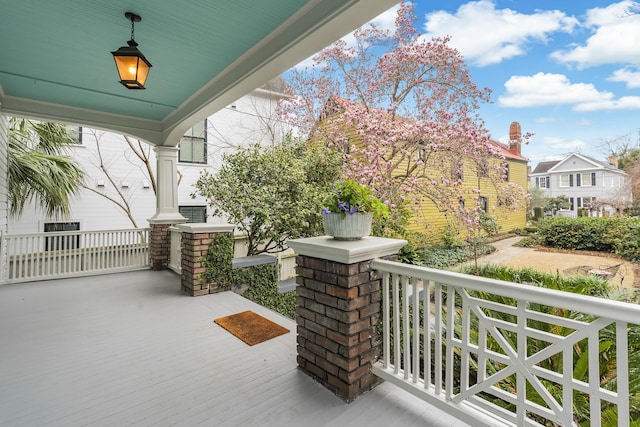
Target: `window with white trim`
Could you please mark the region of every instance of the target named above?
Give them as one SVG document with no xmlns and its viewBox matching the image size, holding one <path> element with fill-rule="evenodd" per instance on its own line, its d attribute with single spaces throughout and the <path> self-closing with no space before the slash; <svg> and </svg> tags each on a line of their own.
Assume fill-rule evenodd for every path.
<svg viewBox="0 0 640 427">
<path fill-rule="evenodd" d="M 207 163 L 207 152 L 206 148 L 207 136 L 207 130 L 206 119 L 191 128 L 183 137 L 179 145 L 179 162 L 205 164 Z"/>
<path fill-rule="evenodd" d="M 537 177 L 538 183 L 538 187 L 541 188 L 548 188 L 548 185 L 549 177 L 539 177 L 538 179 Z"/>
<path fill-rule="evenodd" d="M 587 187 L 592 186 L 592 178 L 591 173 L 583 173 L 576 175 L 581 178 L 580 179 L 580 184 L 577 186 Z"/>
<path fill-rule="evenodd" d="M 559 175 L 559 187 L 572 187 L 573 185 L 573 175 L 571 174 L 561 174 L 563 175 Z"/>
<path fill-rule="evenodd" d="M 187 218 L 187 223 L 206 223 L 206 206 L 179 206 L 179 212 L 183 217 Z"/>
</svg>

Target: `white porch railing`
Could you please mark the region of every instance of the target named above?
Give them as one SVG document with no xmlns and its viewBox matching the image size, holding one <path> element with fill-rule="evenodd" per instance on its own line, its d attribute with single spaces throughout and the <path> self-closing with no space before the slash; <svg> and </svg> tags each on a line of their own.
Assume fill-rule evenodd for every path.
<svg viewBox="0 0 640 427">
<path fill-rule="evenodd" d="M 169 261 L 167 267 L 177 273 L 181 275 L 181 255 L 182 233 L 178 228 L 174 227 L 169 227 L 170 237 L 170 252 Z"/>
<path fill-rule="evenodd" d="M 54 232 L 33 234 L 3 235 L 0 239 L 0 284 L 22 282 L 123 271 L 149 268 L 149 228 L 142 229 Z"/>
<path fill-rule="evenodd" d="M 375 259 L 371 266 L 383 275 L 383 358 L 373 366 L 373 373 L 474 425 L 540 426 L 544 421 L 563 426 L 577 425 L 574 420 L 575 398 L 584 402 L 592 426 L 601 426 L 613 411 L 619 426 L 629 426 L 629 328 L 640 324 L 640 306 L 597 298 Z M 618 356 L 606 362 L 618 380 L 602 383 L 612 378 L 600 378 L 601 353 Z"/>
</svg>

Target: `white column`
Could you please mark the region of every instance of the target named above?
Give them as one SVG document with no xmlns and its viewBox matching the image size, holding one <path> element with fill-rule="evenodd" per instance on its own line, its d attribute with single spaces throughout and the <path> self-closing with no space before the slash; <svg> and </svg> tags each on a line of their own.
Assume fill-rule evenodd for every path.
<svg viewBox="0 0 640 427">
<path fill-rule="evenodd" d="M 155 215 L 149 219 L 149 223 L 158 224 L 169 223 L 173 224 L 186 222 L 188 220 L 180 214 L 178 210 L 177 173 L 178 147 L 156 146 L 155 148 L 157 163 L 157 180 L 156 211 Z"/>
</svg>

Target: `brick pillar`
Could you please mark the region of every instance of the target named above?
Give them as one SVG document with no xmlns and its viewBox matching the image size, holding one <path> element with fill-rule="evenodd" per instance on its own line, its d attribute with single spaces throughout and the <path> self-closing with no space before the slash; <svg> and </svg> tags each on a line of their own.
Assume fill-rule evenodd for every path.
<svg viewBox="0 0 640 427">
<path fill-rule="evenodd" d="M 149 247 L 150 265 L 152 270 L 159 270 L 166 269 L 169 261 L 170 251 L 170 233 L 168 229 L 174 224 L 152 223 L 150 225 L 150 249 Z"/>
<path fill-rule="evenodd" d="M 370 266 L 372 259 L 395 254 L 407 242 L 402 240 L 367 237 L 357 241 L 338 241 L 326 236 L 288 241 L 288 245 L 298 253 L 297 303 L 298 363 L 300 369 L 346 401 L 351 402 L 382 381 L 371 372 L 371 367 L 380 355 L 382 343 L 377 329 L 381 306 L 381 282 Z"/>
<path fill-rule="evenodd" d="M 202 261 L 203 257 L 207 255 L 209 245 L 216 236 L 221 235 L 226 235 L 233 238 L 233 234 L 234 226 L 226 224 L 222 225 L 200 224 L 180 224 L 175 227 L 182 231 L 181 262 L 182 275 L 181 280 L 181 290 L 192 296 L 198 296 L 218 292 L 218 288 L 215 282 L 210 283 L 200 277 L 207 270 Z M 230 264 L 233 256 L 233 246 L 231 246 L 231 255 L 221 258 L 228 259 Z M 229 265 L 227 270 L 231 270 L 231 265 Z"/>
</svg>

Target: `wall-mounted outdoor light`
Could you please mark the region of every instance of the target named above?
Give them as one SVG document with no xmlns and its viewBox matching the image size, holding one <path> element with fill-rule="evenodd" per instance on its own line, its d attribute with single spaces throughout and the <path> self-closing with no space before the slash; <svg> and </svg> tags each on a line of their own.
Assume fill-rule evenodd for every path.
<svg viewBox="0 0 640 427">
<path fill-rule="evenodd" d="M 130 12 L 126 12 L 125 17 L 131 21 L 131 39 L 127 42 L 128 46 L 122 46 L 116 51 L 111 52 L 114 58 L 118 71 L 120 79 L 120 83 L 129 89 L 145 89 L 144 85 L 146 81 L 151 66 L 151 64 L 137 47 L 138 45 L 134 39 L 134 23 L 142 21 L 140 16 Z"/>
</svg>

